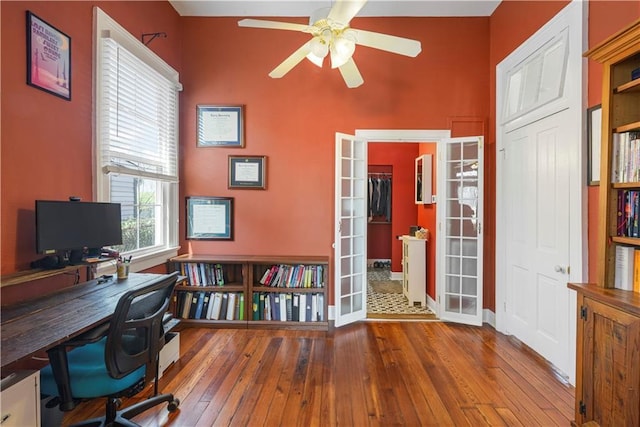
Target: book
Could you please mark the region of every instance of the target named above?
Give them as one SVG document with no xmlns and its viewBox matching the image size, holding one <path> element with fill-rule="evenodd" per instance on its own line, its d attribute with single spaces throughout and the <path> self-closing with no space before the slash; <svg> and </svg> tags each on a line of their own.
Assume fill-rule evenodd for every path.
<svg viewBox="0 0 640 427">
<path fill-rule="evenodd" d="M 634 260 L 634 248 L 625 246 L 617 245 L 615 253 L 615 271 L 614 286 L 619 289 L 626 290 L 633 290 Z"/>
<path fill-rule="evenodd" d="M 292 294 L 288 293 L 286 294 L 285 295 L 285 309 L 286 315 L 285 317 L 286 321 L 292 321 L 293 317 L 293 298 Z"/>
<path fill-rule="evenodd" d="M 193 292 L 189 291 L 185 293 L 183 305 L 183 310 L 181 314 L 181 317 L 186 319 L 189 318 L 190 309 L 192 300 Z"/>
<path fill-rule="evenodd" d="M 635 249 L 634 252 L 634 266 L 633 287 L 633 291 L 635 292 L 639 292 L 640 294 L 640 249 Z"/>
<path fill-rule="evenodd" d="M 223 286 L 225 283 L 224 275 L 224 271 L 221 264 L 217 264 L 215 265 L 216 281 L 218 286 Z"/>
<path fill-rule="evenodd" d="M 228 308 L 228 293 L 221 293 L 222 297 L 219 320 L 221 320 L 225 319 Z"/>
<path fill-rule="evenodd" d="M 265 303 L 265 294 L 263 293 L 259 293 L 258 314 L 258 320 L 263 320 L 265 319 L 264 315 Z"/>
<path fill-rule="evenodd" d="M 257 293 L 253 293 L 252 298 L 253 298 L 252 305 L 252 320 L 259 320 L 259 307 L 258 309 L 259 303 L 259 294 Z"/>
<path fill-rule="evenodd" d="M 228 299 L 226 316 L 226 320 L 234 320 L 236 307 L 236 300 L 237 296 L 236 293 L 229 293 L 228 295 Z"/>
<path fill-rule="evenodd" d="M 197 318 L 195 316 L 197 308 L 199 293 L 195 291 L 192 295 L 191 303 L 188 318 L 193 319 Z"/>
<path fill-rule="evenodd" d="M 209 308 L 210 304 L 210 300 L 211 294 L 208 292 L 203 292 L 204 296 L 204 300 L 203 307 L 201 311 L 201 316 L 198 318 L 203 319 L 207 319 L 207 315 Z"/>
<path fill-rule="evenodd" d="M 239 295 L 238 318 L 240 320 L 244 320 L 245 316 L 245 298 L 244 293 L 240 293 Z"/>
<path fill-rule="evenodd" d="M 290 294 L 281 294 L 279 296 L 279 314 L 278 319 L 281 321 L 287 321 L 287 295 L 290 297 Z"/>
<path fill-rule="evenodd" d="M 200 319 L 202 315 L 202 311 L 204 306 L 204 297 L 205 293 L 203 292 L 198 292 L 197 295 L 196 303 L 196 307 L 193 318 L 196 319 Z"/>
<path fill-rule="evenodd" d="M 292 308 L 292 314 L 291 321 L 299 321 L 300 311 L 300 305 L 299 294 L 295 294 L 293 295 Z"/>
<path fill-rule="evenodd" d="M 220 319 L 220 315 L 222 303 L 222 293 L 216 292 L 214 296 L 213 306 L 211 312 L 209 319 L 215 320 L 219 320 Z"/>
</svg>

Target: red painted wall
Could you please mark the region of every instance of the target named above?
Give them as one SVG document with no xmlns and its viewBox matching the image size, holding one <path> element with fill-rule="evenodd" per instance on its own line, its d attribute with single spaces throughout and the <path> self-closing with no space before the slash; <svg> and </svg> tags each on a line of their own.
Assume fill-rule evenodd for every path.
<svg viewBox="0 0 640 427">
<path fill-rule="evenodd" d="M 414 192 L 414 171 L 415 159 L 418 155 L 418 144 L 412 143 L 384 143 L 370 142 L 368 146 L 368 165 L 390 165 L 393 171 L 392 186 L 392 223 L 390 227 L 386 226 L 369 225 L 368 230 L 379 229 L 385 226 L 384 235 L 377 235 L 375 231 L 368 234 L 370 247 L 375 247 L 377 242 L 381 246 L 386 246 L 390 249 L 391 272 L 402 272 L 401 257 L 402 248 L 401 243 L 396 237 L 400 235 L 408 234 L 410 226 L 416 224 L 417 217 Z M 368 258 L 378 258 L 369 255 Z"/>
<path fill-rule="evenodd" d="M 167 1 L 121 2 L 95 2 L 136 36 L 146 32 L 166 31 L 169 38 L 154 40 L 149 47 L 179 71 L 185 88 L 181 100 L 181 213 L 186 195 L 218 195 L 235 197 L 236 240 L 232 242 L 182 242 L 183 250 L 214 253 L 305 254 L 331 256 L 333 235 L 333 180 L 334 132 L 361 129 L 445 129 L 459 116 L 487 118 L 485 223 L 494 216 L 495 160 L 495 65 L 557 12 L 568 2 L 564 1 L 504 1 L 490 18 L 354 18 L 354 27 L 396 34 L 421 40 L 424 51 L 415 59 L 359 47 L 354 56 L 366 82 L 358 89 L 346 90 L 338 72 L 303 62 L 281 80 L 269 79 L 268 72 L 306 40 L 305 35 L 291 32 L 238 28 L 236 18 L 180 18 Z M 33 201 L 39 198 L 64 199 L 73 194 L 87 200 L 92 198 L 92 94 L 91 90 L 92 4 L 84 2 L 5 2 L 1 2 L 2 111 L 1 146 L 2 275 L 23 269 L 38 256 L 33 249 Z M 25 12 L 27 8 L 67 33 L 72 38 L 72 100 L 68 102 L 25 85 Z M 195 106 L 199 104 L 245 104 L 247 146 L 243 149 L 195 148 Z M 637 19 L 640 7 L 637 1 L 591 1 L 590 6 L 590 46 Z M 231 154 L 267 154 L 267 191 L 227 189 L 227 156 Z M 589 63 L 589 105 L 600 103 L 600 66 Z M 597 188 L 589 188 L 589 229 L 596 228 Z M 491 308 L 493 285 L 486 276 L 485 307 Z M 590 250 L 591 278 L 595 277 L 595 252 Z M 485 248 L 485 262 L 493 265 L 493 254 Z M 590 248 L 595 247 L 590 231 Z"/>
<path fill-rule="evenodd" d="M 427 241 L 426 268 L 427 272 L 426 276 L 427 280 L 426 289 L 427 293 L 431 298 L 435 298 L 436 294 L 436 253 L 437 231 L 436 214 L 437 204 L 426 204 L 424 205 L 416 205 L 417 209 L 417 225 L 429 230 L 428 243 Z M 433 143 L 421 143 L 419 146 L 419 151 L 418 155 L 428 154 L 432 154 L 432 194 L 437 195 L 437 144 Z"/>
<path fill-rule="evenodd" d="M 120 2 L 12 2 L 2 1 L 1 6 L 1 59 L 2 63 L 1 84 L 2 88 L 1 109 L 2 114 L 1 139 L 2 158 L 1 162 L 2 274 L 29 268 L 29 263 L 40 256 L 35 252 L 34 201 L 38 199 L 66 200 L 70 195 L 80 196 L 84 200 L 92 200 L 92 120 L 93 97 L 92 92 L 92 7 L 96 4 L 137 37 L 146 32 L 165 31 L 169 37 L 155 41 L 149 46 L 171 65 L 180 71 L 180 19 L 174 9 L 166 1 Z M 26 10 L 29 10 L 71 37 L 71 72 L 72 100 L 67 101 L 26 85 Z"/>
</svg>

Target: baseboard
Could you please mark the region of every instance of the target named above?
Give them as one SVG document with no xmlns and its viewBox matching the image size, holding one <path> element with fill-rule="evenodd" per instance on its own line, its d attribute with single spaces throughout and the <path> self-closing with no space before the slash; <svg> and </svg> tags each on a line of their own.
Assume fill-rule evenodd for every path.
<svg viewBox="0 0 640 427">
<path fill-rule="evenodd" d="M 487 323 L 495 329 L 496 322 L 495 317 L 495 313 L 492 311 L 488 309 L 484 309 L 483 312 L 483 323 Z"/>
<path fill-rule="evenodd" d="M 403 276 L 403 273 L 401 272 L 394 272 L 392 271 L 390 275 L 390 279 L 393 280 L 402 280 Z"/>
</svg>

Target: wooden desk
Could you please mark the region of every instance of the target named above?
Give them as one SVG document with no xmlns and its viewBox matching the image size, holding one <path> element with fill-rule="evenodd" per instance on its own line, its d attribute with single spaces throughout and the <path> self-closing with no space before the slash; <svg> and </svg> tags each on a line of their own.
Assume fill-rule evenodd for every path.
<svg viewBox="0 0 640 427">
<path fill-rule="evenodd" d="M 120 281 L 114 278 L 103 283 L 99 283 L 94 279 L 43 297 L 13 306 L 3 307 L 0 311 L 0 344 L 1 348 L 0 361 L 3 375 L 9 374 L 4 371 L 14 363 L 26 359 L 37 353 L 51 348 L 83 333 L 109 320 L 112 316 L 119 299 L 126 291 L 144 286 L 162 275 L 143 273 L 131 273 L 128 279 Z"/>
</svg>

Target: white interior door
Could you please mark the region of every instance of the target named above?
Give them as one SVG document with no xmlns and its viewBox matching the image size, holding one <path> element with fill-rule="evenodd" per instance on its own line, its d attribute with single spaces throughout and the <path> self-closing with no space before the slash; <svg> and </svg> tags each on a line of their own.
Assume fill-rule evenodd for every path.
<svg viewBox="0 0 640 427">
<path fill-rule="evenodd" d="M 566 129 L 562 124 L 568 120 L 568 109 L 505 134 L 505 148 L 502 154 L 506 175 L 502 181 L 505 197 L 509 202 L 505 207 L 506 247 L 505 253 L 507 294 L 506 314 L 508 319 L 508 331 L 564 371 L 568 365 L 569 324 L 567 313 L 569 306 L 569 291 L 566 284 L 569 280 L 569 147 Z"/>
<path fill-rule="evenodd" d="M 482 261 L 483 237 L 482 231 L 483 211 L 483 137 L 465 137 L 461 138 L 442 139 L 438 147 L 438 216 L 439 220 L 438 227 L 437 260 L 439 265 L 437 271 L 439 317 L 444 320 L 476 325 L 482 325 L 483 300 Z"/>
<path fill-rule="evenodd" d="M 366 318 L 366 293 L 367 285 L 366 251 L 367 203 L 366 195 L 367 161 L 367 141 L 350 135 L 336 133 L 336 178 L 335 187 L 336 197 L 334 255 L 335 253 L 335 325 L 340 326 Z"/>
</svg>

